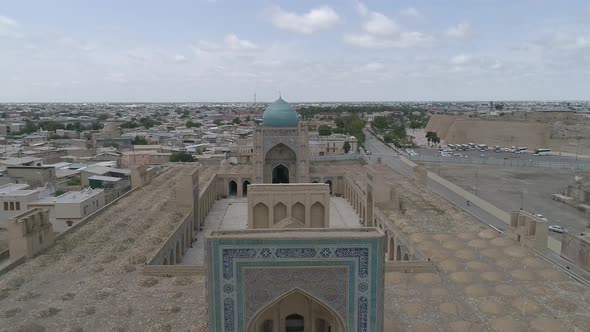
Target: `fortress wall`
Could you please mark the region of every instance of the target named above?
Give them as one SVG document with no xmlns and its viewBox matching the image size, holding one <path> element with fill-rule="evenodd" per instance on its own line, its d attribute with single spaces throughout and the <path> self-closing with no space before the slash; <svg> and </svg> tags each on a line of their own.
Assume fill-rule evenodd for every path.
<svg viewBox="0 0 590 332">
<path fill-rule="evenodd" d="M 463 118 L 455 116 L 437 115 L 432 117 L 427 126 L 427 131 L 436 131 L 441 138 L 447 143 L 458 144 L 471 142 L 486 144 L 490 146 L 496 145 L 505 146 L 526 146 L 530 149 L 539 148 L 545 148 L 549 146 L 549 136 L 550 132 L 547 124 L 538 122 L 518 121 L 487 120 Z"/>
<path fill-rule="evenodd" d="M 586 130 L 590 125 L 590 120 L 578 114 L 563 112 L 527 112 L 526 121 L 524 115 L 507 117 L 501 120 L 489 119 L 476 119 L 458 116 L 436 114 L 431 117 L 425 130 L 437 132 L 439 136 L 445 143 L 462 144 L 470 142 L 486 144 L 490 146 L 499 145 L 504 147 L 515 146 L 526 146 L 531 150 L 537 148 L 548 148 L 552 150 L 575 154 L 577 149 L 580 155 L 590 155 L 590 130 Z M 580 145 L 578 149 L 576 143 Z"/>
<path fill-rule="evenodd" d="M 429 131 L 437 132 L 439 137 L 442 139 L 445 139 L 451 126 L 455 120 L 460 118 L 460 116 L 444 115 L 436 114 L 431 116 L 425 130 L 428 132 Z"/>
</svg>

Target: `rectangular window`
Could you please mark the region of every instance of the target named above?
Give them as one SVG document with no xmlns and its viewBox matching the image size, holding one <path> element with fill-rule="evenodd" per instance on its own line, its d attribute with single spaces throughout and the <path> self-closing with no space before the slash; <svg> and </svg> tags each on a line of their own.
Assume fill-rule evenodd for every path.
<svg viewBox="0 0 590 332">
<path fill-rule="evenodd" d="M 9 210 L 8 203 L 9 202 L 4 202 L 4 209 L 5 211 Z"/>
<path fill-rule="evenodd" d="M 20 202 L 16 202 L 16 210 L 20 210 Z"/>
<path fill-rule="evenodd" d="M 14 209 L 14 202 L 10 202 L 10 210 L 13 211 Z"/>
</svg>

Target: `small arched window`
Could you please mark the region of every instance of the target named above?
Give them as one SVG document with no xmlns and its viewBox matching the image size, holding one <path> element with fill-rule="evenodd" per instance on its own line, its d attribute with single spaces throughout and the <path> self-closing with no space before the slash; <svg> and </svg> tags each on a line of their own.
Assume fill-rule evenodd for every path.
<svg viewBox="0 0 590 332">
<path fill-rule="evenodd" d="M 304 332 L 304 317 L 300 315 L 297 314 L 293 314 L 286 317 L 286 332 Z"/>
</svg>

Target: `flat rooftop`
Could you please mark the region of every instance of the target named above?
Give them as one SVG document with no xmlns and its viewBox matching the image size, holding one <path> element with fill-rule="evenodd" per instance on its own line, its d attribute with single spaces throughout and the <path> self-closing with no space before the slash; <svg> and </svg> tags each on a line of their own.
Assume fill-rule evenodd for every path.
<svg viewBox="0 0 590 332">
<path fill-rule="evenodd" d="M 0 186 L 0 194 L 5 194 L 10 193 L 14 191 L 21 190 L 28 188 L 30 186 L 27 184 L 8 184 Z"/>
<path fill-rule="evenodd" d="M 80 202 L 97 195 L 104 191 L 101 189 L 87 189 L 80 191 L 71 191 L 54 198 L 48 198 L 52 201 L 58 203 L 76 203 Z"/>
</svg>

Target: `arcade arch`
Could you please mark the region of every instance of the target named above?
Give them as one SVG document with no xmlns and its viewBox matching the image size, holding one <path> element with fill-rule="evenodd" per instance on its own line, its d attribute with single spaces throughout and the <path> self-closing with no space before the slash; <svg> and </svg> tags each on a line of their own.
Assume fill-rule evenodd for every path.
<svg viewBox="0 0 590 332">
<path fill-rule="evenodd" d="M 228 195 L 229 197 L 233 197 L 237 196 L 237 184 L 235 180 L 230 180 L 228 184 Z"/>
</svg>

